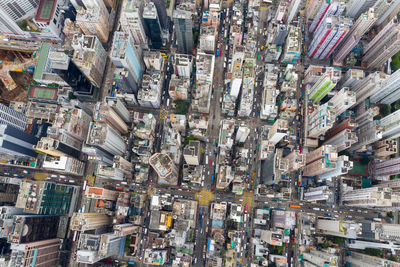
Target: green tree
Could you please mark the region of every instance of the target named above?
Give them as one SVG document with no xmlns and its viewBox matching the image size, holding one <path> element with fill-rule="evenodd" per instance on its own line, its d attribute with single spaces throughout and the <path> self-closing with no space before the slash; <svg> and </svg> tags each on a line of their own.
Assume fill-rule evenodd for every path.
<svg viewBox="0 0 400 267">
<path fill-rule="evenodd" d="M 384 104 L 380 104 L 382 105 L 379 105 L 380 110 L 380 114 L 384 117 L 390 114 L 390 105 Z"/>
<path fill-rule="evenodd" d="M 393 218 L 393 212 L 391 211 L 387 213 L 387 217 L 392 218 Z"/>
<path fill-rule="evenodd" d="M 186 115 L 188 111 L 189 105 L 189 103 L 183 100 L 175 100 L 174 103 L 174 111 L 177 115 L 178 114 Z"/>
<path fill-rule="evenodd" d="M 389 260 L 396 262 L 399 262 L 399 260 L 396 256 L 392 255 L 389 257 Z"/>
<path fill-rule="evenodd" d="M 335 236 L 333 240 L 333 241 L 335 244 L 339 244 L 339 245 L 344 243 L 346 240 L 346 238 L 340 237 Z"/>
<path fill-rule="evenodd" d="M 384 257 L 384 251 L 380 249 L 370 248 L 366 248 L 365 250 L 364 248 L 364 253 L 371 256 L 374 256 L 382 258 Z"/>
<path fill-rule="evenodd" d="M 185 139 L 184 144 L 187 145 L 190 143 L 188 142 L 192 140 L 193 141 L 199 140 L 198 139 L 191 135 Z"/>
<path fill-rule="evenodd" d="M 320 244 L 322 248 L 328 248 L 330 246 L 330 242 L 327 240 L 326 240 L 321 244 Z"/>
</svg>

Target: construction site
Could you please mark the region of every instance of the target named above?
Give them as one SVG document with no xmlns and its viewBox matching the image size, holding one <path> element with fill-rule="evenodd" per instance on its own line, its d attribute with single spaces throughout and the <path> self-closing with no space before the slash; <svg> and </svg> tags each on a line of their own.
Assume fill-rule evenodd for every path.
<svg viewBox="0 0 400 267">
<path fill-rule="evenodd" d="M 25 101 L 28 90 L 29 85 L 33 82 L 33 76 L 34 68 L 36 64 L 36 52 L 32 51 L 32 52 L 13 50 L 4 50 L 0 49 L 0 98 L 1 102 L 18 101 Z"/>
</svg>

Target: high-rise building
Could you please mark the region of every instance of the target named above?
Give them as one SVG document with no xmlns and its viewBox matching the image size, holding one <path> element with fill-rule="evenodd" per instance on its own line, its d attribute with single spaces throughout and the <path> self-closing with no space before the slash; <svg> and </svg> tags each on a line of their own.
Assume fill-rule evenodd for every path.
<svg viewBox="0 0 400 267">
<path fill-rule="evenodd" d="M 178 181 L 178 171 L 179 171 L 172 159 L 166 154 L 158 153 L 153 154 L 149 159 L 149 163 L 151 167 L 155 170 L 158 176 L 158 183 L 161 184 L 165 184 L 176 185 Z"/>
<path fill-rule="evenodd" d="M 400 3 L 398 0 L 377 0 L 374 5 L 373 7 L 375 11 L 378 18 L 376 25 L 380 25 L 384 22 L 389 20 L 394 17 L 392 11 L 397 11 L 394 16 L 396 16 L 398 12 L 398 8 Z"/>
<path fill-rule="evenodd" d="M 347 174 L 349 170 L 353 169 L 353 162 L 349 160 L 348 156 L 344 155 L 342 155 L 337 158 L 334 164 L 330 170 L 319 175 L 319 180 L 327 180 L 331 179 L 335 177 L 339 177 L 342 175 Z"/>
<path fill-rule="evenodd" d="M 299 58 L 301 54 L 301 31 L 300 27 L 289 25 L 289 33 L 285 44 L 283 57 L 281 61 L 283 63 L 289 63 L 293 64 L 296 63 Z M 295 2 L 295 0 L 294 1 L 291 2 Z"/>
<path fill-rule="evenodd" d="M 398 110 L 382 118 L 380 121 L 383 131 L 382 137 L 385 138 L 389 138 L 394 139 L 399 137 L 400 135 L 400 110 Z"/>
<path fill-rule="evenodd" d="M 147 38 L 143 20 L 143 11 L 144 1 L 136 0 L 124 0 L 122 4 L 120 21 L 123 31 L 127 33 L 131 33 L 136 45 L 137 44 L 140 45 L 144 48 L 146 48 L 148 44 L 148 40 Z"/>
<path fill-rule="evenodd" d="M 350 146 L 358 141 L 357 137 L 355 133 L 348 129 L 346 129 L 341 132 L 337 134 L 324 143 L 325 144 L 334 145 L 337 147 L 337 151 L 340 152 L 350 147 L 352 147 Z"/>
<path fill-rule="evenodd" d="M 71 185 L 59 184 L 47 181 L 23 181 L 20 186 L 20 190 L 16 204 L 16 208 L 23 208 L 25 213 L 44 215 L 67 215 L 71 216 L 76 207 L 76 202 L 80 192 L 80 187 Z"/>
<path fill-rule="evenodd" d="M 333 191 L 330 190 L 328 186 L 318 186 L 320 187 L 310 188 L 306 190 L 308 191 L 304 192 L 303 197 L 304 200 L 309 202 L 324 201 L 331 199 L 333 199 L 333 195 L 334 195 Z"/>
<path fill-rule="evenodd" d="M 144 24 L 146 25 L 147 29 L 147 33 L 148 37 L 151 42 L 151 45 L 153 49 L 159 49 L 163 46 L 162 39 L 162 32 L 163 30 L 160 23 L 159 18 L 156 7 L 153 2 L 149 2 L 144 8 L 143 12 L 143 16 Z"/>
<path fill-rule="evenodd" d="M 314 82 L 311 81 L 313 87 L 307 86 L 307 92 L 309 96 L 309 99 L 313 100 L 314 103 L 318 103 L 322 98 L 326 96 L 327 93 L 335 87 L 338 80 L 337 75 L 337 73 L 340 78 L 340 71 L 338 74 L 338 70 L 327 71 L 323 73 L 318 73 L 321 75 L 318 77 L 316 77 L 316 81 Z M 311 79 L 313 77 L 307 77 Z M 311 67 L 310 65 L 309 70 Z"/>
<path fill-rule="evenodd" d="M 381 83 L 379 87 L 380 87 L 378 91 L 369 98 L 372 103 L 391 104 L 396 101 L 400 98 L 400 70 L 398 70 L 392 74 L 388 77 Z"/>
<path fill-rule="evenodd" d="M 335 122 L 332 128 L 330 129 L 325 133 L 324 138 L 325 140 L 329 140 L 331 138 L 344 130 L 348 129 L 351 130 L 357 127 L 357 125 L 356 121 L 354 117 L 349 117 L 339 122 Z"/>
<path fill-rule="evenodd" d="M 14 230 L 13 229 L 14 225 L 13 226 L 14 220 L 14 215 L 19 215 L 24 214 L 23 209 L 17 208 L 14 206 L 0 206 L 0 238 L 8 238 L 9 233 Z M 18 192 L 18 185 L 16 191 L 12 194 L 16 197 Z"/>
<path fill-rule="evenodd" d="M 306 154 L 306 165 L 303 170 L 303 174 L 306 176 L 314 176 L 322 174 L 330 171 L 336 168 L 336 161 L 337 157 L 336 147 L 329 145 L 324 145 Z"/>
<path fill-rule="evenodd" d="M 322 4 L 326 2 L 325 0 L 310 0 L 307 7 L 306 14 L 306 18 L 307 22 L 309 19 L 314 19 L 317 13 L 320 9 L 322 5 Z"/>
<path fill-rule="evenodd" d="M 386 158 L 386 157 L 397 153 L 398 149 L 398 144 L 397 140 L 393 140 L 385 139 L 386 140 L 382 140 L 374 144 L 373 148 L 376 156 Z"/>
<path fill-rule="evenodd" d="M 56 266 L 59 261 L 60 250 L 61 244 L 61 240 L 57 238 L 52 239 L 44 240 L 43 241 L 31 242 L 23 244 L 19 244 L 11 243 L 11 251 L 9 266 L 21 267 L 32 266 L 44 267 L 45 266 Z"/>
<path fill-rule="evenodd" d="M 287 135 L 288 131 L 288 121 L 281 119 L 277 119 L 269 130 L 268 135 L 268 139 L 270 143 L 276 144 L 280 142 L 282 138 L 283 138 Z"/>
<path fill-rule="evenodd" d="M 82 231 L 82 232 L 90 230 L 94 230 L 111 224 L 112 222 L 112 218 L 104 214 L 100 213 L 74 213 L 71 219 L 70 228 L 71 230 L 76 231 Z"/>
<path fill-rule="evenodd" d="M 154 4 L 157 10 L 157 12 L 159 20 L 161 26 L 163 30 L 167 29 L 168 25 L 168 21 L 166 7 L 164 0 L 151 0 Z"/>
<path fill-rule="evenodd" d="M 356 45 L 357 45 L 361 37 L 373 26 L 375 22 L 378 18 L 375 15 L 373 8 L 369 8 L 368 12 L 362 14 L 353 25 L 348 33 L 341 43 L 335 56 L 334 59 L 337 62 L 342 62 Z"/>
<path fill-rule="evenodd" d="M 108 104 L 104 103 L 103 102 L 100 106 L 98 111 L 94 119 L 97 121 L 101 121 L 105 122 L 115 130 L 121 134 L 125 134 L 128 133 L 128 126 L 124 121 L 117 113 L 114 109 L 111 108 Z"/>
<path fill-rule="evenodd" d="M 374 4 L 378 1 L 376 0 L 351 0 L 346 3 L 346 16 L 352 18 L 356 20 L 361 14 L 367 11 L 374 6 Z M 377 0 L 379 1 L 381 0 Z"/>
<path fill-rule="evenodd" d="M 366 123 L 361 126 L 358 127 L 356 133 L 357 131 L 358 142 L 354 144 L 353 144 L 351 148 L 349 148 L 349 151 L 363 151 L 367 149 L 367 146 L 381 139 L 382 135 L 383 129 L 378 121 L 373 120 Z"/>
<path fill-rule="evenodd" d="M 296 171 L 301 168 L 305 166 L 306 162 L 306 159 L 305 154 L 300 153 L 300 151 L 298 150 L 294 150 L 285 157 L 283 159 L 287 167 L 287 171 L 290 172 Z"/>
<path fill-rule="evenodd" d="M 395 18 L 387 24 L 373 39 L 364 49 L 363 52 L 364 55 L 362 59 L 363 66 L 368 69 L 371 69 L 379 67 L 400 50 L 400 24 L 398 18 Z"/>
<path fill-rule="evenodd" d="M 374 161 L 372 173 L 373 177 L 378 177 L 395 175 L 400 173 L 400 158 L 392 158 L 387 160 L 386 160 L 378 162 L 379 161 Z"/>
<path fill-rule="evenodd" d="M 119 192 L 99 187 L 90 187 L 88 186 L 85 191 L 85 197 L 92 199 L 108 200 L 115 201 L 117 200 Z"/>
<path fill-rule="evenodd" d="M 363 102 L 369 97 L 373 95 L 377 92 L 378 92 L 381 87 L 381 84 L 390 76 L 380 71 L 376 71 L 371 73 L 355 86 L 353 89 L 356 93 L 356 99 L 357 97 L 356 105 L 358 105 Z"/>
<path fill-rule="evenodd" d="M 360 253 L 352 250 L 350 253 L 350 250 L 348 254 L 345 258 L 345 261 L 347 265 L 347 266 L 358 267 L 377 267 L 394 266 L 398 266 L 398 263 L 393 261 L 388 260 L 384 258 L 381 258 Z"/>
<path fill-rule="evenodd" d="M 56 238 L 59 225 L 60 216 L 51 215 L 14 215 L 14 228 L 8 237 L 8 242 L 21 244 L 28 243 L 50 239 Z"/>
<path fill-rule="evenodd" d="M 297 11 L 301 2 L 303 1 L 299 0 L 292 0 L 288 8 L 288 16 L 286 20 L 290 24 L 297 13 Z"/>
<path fill-rule="evenodd" d="M 356 107 L 355 121 L 357 125 L 357 127 L 361 127 L 370 122 L 373 121 L 375 116 L 378 115 L 380 110 L 378 106 L 371 106 L 367 107 L 367 104 L 365 100 L 364 102 L 362 102 L 358 105 Z"/>
<path fill-rule="evenodd" d="M 201 152 L 201 148 L 200 141 L 195 141 L 191 140 L 188 145 L 184 148 L 183 153 L 184 158 L 187 164 L 192 165 L 198 165 L 200 164 Z"/>
<path fill-rule="evenodd" d="M 314 18 L 312 23 L 309 28 L 310 33 L 311 32 L 317 32 L 320 26 L 321 26 L 325 19 L 331 17 L 335 17 L 339 18 L 339 17 L 343 11 L 344 11 L 345 7 L 341 2 L 337 1 L 323 1 L 323 2 L 320 7 Z"/>
<path fill-rule="evenodd" d="M 98 148 L 102 150 L 107 153 L 111 153 L 113 155 L 123 155 L 126 151 L 126 145 L 124 139 L 113 129 L 107 124 L 103 122 L 97 122 L 92 123 L 92 127 L 88 136 L 87 144 Z"/>
<path fill-rule="evenodd" d="M 236 142 L 241 143 L 245 143 L 246 140 L 250 133 L 250 128 L 249 128 L 245 126 L 239 126 L 237 130 L 235 138 Z"/>
<path fill-rule="evenodd" d="M 191 55 L 181 54 L 175 54 L 174 59 L 174 63 L 173 68 L 174 66 L 175 73 L 177 76 L 185 78 L 190 78 L 192 70 L 193 60 Z"/>
<path fill-rule="evenodd" d="M 3 124 L 1 117 L 2 114 L 0 112 L 0 155 L 5 155 L 10 158 L 33 158 L 37 156 L 36 152 L 34 151 L 33 146 L 37 144 L 38 138 L 34 136 L 29 134 L 22 130 L 11 125 Z M 18 120 L 14 117 L 11 119 L 16 121 Z M 0 108 L 1 111 L 1 105 Z"/>
<path fill-rule="evenodd" d="M 193 34 L 192 30 L 193 26 L 193 15 L 190 11 L 182 10 L 177 9 L 173 11 L 173 18 L 175 26 L 176 39 L 178 44 L 178 52 L 188 54 L 192 54 L 193 50 Z"/>
<path fill-rule="evenodd" d="M 355 93 L 348 88 L 344 86 L 334 97 L 324 104 L 316 107 L 312 113 L 308 115 L 308 126 L 307 131 L 309 137 L 316 138 L 326 133 L 333 125 L 336 119 L 336 117 L 344 112 L 349 108 L 354 105 L 356 101 Z"/>
<path fill-rule="evenodd" d="M 19 27 L 17 23 L 32 16 L 36 13 L 38 7 L 39 1 L 23 0 L 5 0 L 0 2 L 0 30 L 3 34 L 12 35 L 24 35 L 23 30 Z"/>
<path fill-rule="evenodd" d="M 199 49 L 203 51 L 204 52 L 214 54 L 215 49 L 216 45 L 217 33 L 217 28 L 214 26 L 202 26 L 201 28 L 200 26 L 199 41 Z"/>
<path fill-rule="evenodd" d="M 362 230 L 362 226 L 360 224 L 351 222 L 351 221 L 340 220 L 318 219 L 317 220 L 315 229 L 320 233 L 325 235 L 336 236 L 352 239 L 356 239 L 358 234 L 360 234 Z"/>
<path fill-rule="evenodd" d="M 116 113 L 127 123 L 129 123 L 131 120 L 131 115 L 127 108 L 126 107 L 120 99 L 111 99 L 107 100 L 108 105 L 113 108 Z"/>
<path fill-rule="evenodd" d="M 87 98 L 92 98 L 98 88 L 87 78 L 71 59 L 70 57 L 63 52 L 58 52 L 48 43 L 43 43 L 39 53 L 39 55 L 33 78 L 37 82 L 48 85 L 55 83 L 62 86 L 68 86 L 72 88 L 74 92 L 78 97 Z"/>
<path fill-rule="evenodd" d="M 313 58 L 324 59 L 328 58 L 343 40 L 348 33 L 352 25 L 352 21 L 347 18 L 331 16 L 323 19 L 316 30 L 308 52 L 308 56 Z"/>
<path fill-rule="evenodd" d="M 83 35 L 81 34 L 77 34 L 73 37 L 71 45 L 74 49 L 72 60 L 85 75 L 95 86 L 100 87 L 102 81 L 105 68 L 106 60 L 107 56 L 106 52 L 98 38 L 95 36 Z"/>
<path fill-rule="evenodd" d="M 76 24 L 81 28 L 82 32 L 86 35 L 95 35 L 99 38 L 102 43 L 106 43 L 108 41 L 109 35 L 111 28 L 109 21 L 109 14 L 104 11 L 104 9 L 98 6 L 93 6 L 92 8 L 82 9 L 78 10 L 76 18 Z"/>
<path fill-rule="evenodd" d="M 134 42 L 130 34 L 122 32 L 115 32 L 114 35 L 113 43 L 110 55 L 110 57 L 114 65 L 118 68 L 124 68 L 129 71 L 134 78 L 137 85 L 141 84 L 141 80 L 144 70 L 144 65 L 142 57 L 142 51 L 140 47 L 134 44 Z"/>
<path fill-rule="evenodd" d="M 365 78 L 365 74 L 363 70 L 359 69 L 349 69 L 342 78 L 342 86 L 344 87 L 348 87 L 351 89 L 358 85 L 359 82 Z"/>
<path fill-rule="evenodd" d="M 305 267 L 318 266 L 338 266 L 337 264 L 339 261 L 339 256 L 337 255 L 326 252 L 320 251 L 313 249 L 315 250 L 311 250 L 308 252 L 303 253 L 303 259 L 304 265 Z"/>
<path fill-rule="evenodd" d="M 22 113 L 15 110 L 1 103 L 0 104 L 0 124 L 3 124 L 13 126 L 13 127 L 23 131 L 27 128 L 27 120 L 26 116 Z"/>
<path fill-rule="evenodd" d="M 392 190 L 389 188 L 372 187 L 368 188 L 350 190 L 343 192 L 341 198 L 343 205 L 349 206 L 366 207 L 392 207 L 391 192 Z"/>
<path fill-rule="evenodd" d="M 281 22 L 283 19 L 286 12 L 287 7 L 288 7 L 286 2 L 284 1 L 280 1 L 276 11 L 274 20 L 278 22 Z"/>
</svg>

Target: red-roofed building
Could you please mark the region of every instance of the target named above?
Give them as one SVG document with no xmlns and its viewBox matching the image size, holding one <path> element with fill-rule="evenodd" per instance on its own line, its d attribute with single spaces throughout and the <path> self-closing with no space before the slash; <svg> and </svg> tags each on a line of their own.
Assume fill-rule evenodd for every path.
<svg viewBox="0 0 400 267">
<path fill-rule="evenodd" d="M 61 29 L 62 31 L 64 17 L 60 7 L 64 6 L 66 0 L 40 0 L 38 10 L 34 19 L 33 20 L 35 24 L 39 29 L 40 31 L 39 33 L 33 32 L 31 34 L 36 37 L 52 39 L 59 41 L 61 41 Z"/>
</svg>

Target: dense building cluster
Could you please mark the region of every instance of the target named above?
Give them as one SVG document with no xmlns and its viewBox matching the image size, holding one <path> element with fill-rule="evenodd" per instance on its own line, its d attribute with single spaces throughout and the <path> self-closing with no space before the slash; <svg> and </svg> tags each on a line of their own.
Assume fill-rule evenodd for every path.
<svg viewBox="0 0 400 267">
<path fill-rule="evenodd" d="M 400 2 L 385 0 L 11 0 L 1 0 L 0 5 L 0 239 L 1 243 L 0 266 L 14 267 L 87 266 L 263 266 L 353 266 L 374 267 L 399 266 L 400 252 L 400 150 Z"/>
</svg>

